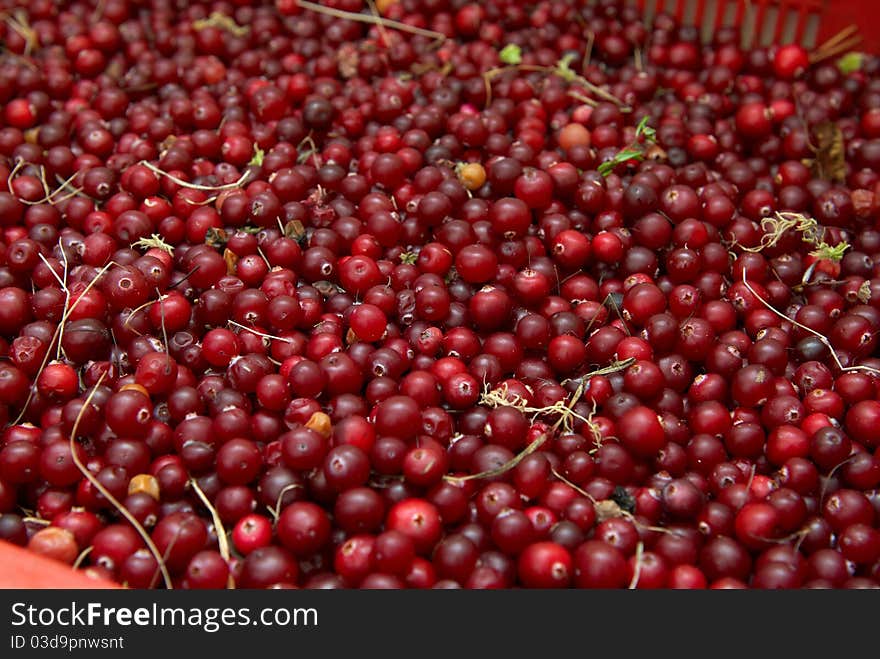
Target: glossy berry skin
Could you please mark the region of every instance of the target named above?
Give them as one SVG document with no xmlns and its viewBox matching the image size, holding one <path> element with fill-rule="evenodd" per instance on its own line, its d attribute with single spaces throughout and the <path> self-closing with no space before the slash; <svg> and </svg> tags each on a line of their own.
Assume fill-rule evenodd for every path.
<svg viewBox="0 0 880 659">
<path fill-rule="evenodd" d="M 518 572 L 519 578 L 526 587 L 535 588 L 563 588 L 568 586 L 571 580 L 572 558 L 568 551 L 556 543 L 548 542 L 540 542 L 528 546 L 520 555 L 518 561 Z"/>
<path fill-rule="evenodd" d="M 784 46 L 778 48 L 774 57 L 773 62 L 774 71 L 778 77 L 785 79 L 793 79 L 801 76 L 809 65 L 809 59 L 808 54 L 805 49 L 798 45 L 793 44 Z"/>
<path fill-rule="evenodd" d="M 617 549 L 603 542 L 596 540 L 590 540 L 578 547 L 573 554 L 574 570 L 574 585 L 579 588 L 619 588 L 623 586 L 627 578 L 628 568 L 626 560 L 622 553 Z"/>
<path fill-rule="evenodd" d="M 268 518 L 257 514 L 243 516 L 235 525 L 232 532 L 232 542 L 237 551 L 245 556 L 255 550 L 269 545 L 272 539 L 272 523 Z"/>
<path fill-rule="evenodd" d="M 417 499 L 406 499 L 394 505 L 388 512 L 386 520 L 386 529 L 399 531 L 413 540 L 417 552 L 426 553 L 434 546 L 439 539 L 441 533 L 440 516 L 435 506 L 425 501 Z"/>
<path fill-rule="evenodd" d="M 306 556 L 312 554 L 320 549 L 328 542 L 331 529 L 330 521 L 327 515 L 319 506 L 306 502 L 295 502 L 284 509 L 278 519 L 277 532 L 282 544 L 298 556 Z"/>
<path fill-rule="evenodd" d="M 664 433 L 656 414 L 649 408 L 642 406 L 637 406 L 624 413 L 617 425 L 622 444 L 636 455 L 642 457 L 653 457 L 662 448 L 665 443 Z"/>
<path fill-rule="evenodd" d="M 204 547 L 207 540 L 207 528 L 203 521 L 194 514 L 181 512 L 172 514 L 162 519 L 157 525 L 151 534 L 156 547 L 161 551 L 171 569 L 178 570 L 185 568 L 194 555 Z"/>
</svg>

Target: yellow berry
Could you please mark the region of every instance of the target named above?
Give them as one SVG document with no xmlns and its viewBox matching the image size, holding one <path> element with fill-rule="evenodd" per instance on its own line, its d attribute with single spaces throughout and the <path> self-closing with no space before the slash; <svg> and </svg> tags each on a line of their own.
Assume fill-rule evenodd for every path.
<svg viewBox="0 0 880 659">
<path fill-rule="evenodd" d="M 306 427 L 315 431 L 325 437 L 329 437 L 332 431 L 332 426 L 330 417 L 325 412 L 314 412 L 305 425 Z"/>
<path fill-rule="evenodd" d="M 158 501 L 160 497 L 160 489 L 158 481 L 155 477 L 149 474 L 137 474 L 130 480 L 128 488 L 128 494 L 145 493 Z"/>
<path fill-rule="evenodd" d="M 461 182 L 468 190 L 473 191 L 479 189 L 485 182 L 487 177 L 485 169 L 480 163 L 468 163 L 461 166 L 458 171 L 458 175 Z"/>
<path fill-rule="evenodd" d="M 375 3 L 377 9 L 379 13 L 383 15 L 387 13 L 388 9 L 400 0 L 376 0 Z"/>
<path fill-rule="evenodd" d="M 142 385 L 137 383 L 126 383 L 119 388 L 119 392 L 129 390 L 136 391 L 142 394 L 149 399 L 150 397 L 148 390 Z"/>
</svg>

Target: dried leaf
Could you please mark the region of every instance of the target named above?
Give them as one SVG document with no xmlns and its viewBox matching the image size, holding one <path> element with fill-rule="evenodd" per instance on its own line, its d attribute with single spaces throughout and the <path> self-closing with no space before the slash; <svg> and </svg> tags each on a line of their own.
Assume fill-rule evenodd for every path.
<svg viewBox="0 0 880 659">
<path fill-rule="evenodd" d="M 334 295 L 340 291 L 339 287 L 335 284 L 329 281 L 323 280 L 312 283 L 312 286 L 320 292 L 323 296 L 328 297 Z"/>
<path fill-rule="evenodd" d="M 811 162 L 811 170 L 815 177 L 835 182 L 845 182 L 845 153 L 843 136 L 838 126 L 833 122 L 827 121 L 817 125 L 814 130 L 816 141 L 815 157 Z"/>
<path fill-rule="evenodd" d="M 626 489 L 621 486 L 616 486 L 610 498 L 613 502 L 617 503 L 621 510 L 631 513 L 635 512 L 635 507 L 636 503 L 635 499 Z"/>
<path fill-rule="evenodd" d="M 304 225 L 299 220 L 292 220 L 283 226 L 283 231 L 284 237 L 292 239 L 299 242 L 306 238 L 306 233 Z"/>
<path fill-rule="evenodd" d="M 600 523 L 605 520 L 620 517 L 624 514 L 624 512 L 617 502 L 611 499 L 608 499 L 599 501 L 594 504 L 597 520 Z"/>
<path fill-rule="evenodd" d="M 229 249 L 225 248 L 223 254 L 223 258 L 226 265 L 228 275 L 234 275 L 236 271 L 236 266 L 239 259 L 238 255 L 237 255 Z"/>
<path fill-rule="evenodd" d="M 225 245 L 228 239 L 227 235 L 225 230 L 211 227 L 208 230 L 205 237 L 205 244 L 206 244 L 212 247 L 220 247 Z"/>
</svg>

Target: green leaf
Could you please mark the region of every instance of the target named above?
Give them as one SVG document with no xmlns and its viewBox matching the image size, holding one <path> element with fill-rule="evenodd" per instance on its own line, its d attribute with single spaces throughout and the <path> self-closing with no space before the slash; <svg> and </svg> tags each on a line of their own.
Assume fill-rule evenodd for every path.
<svg viewBox="0 0 880 659">
<path fill-rule="evenodd" d="M 601 163 L 597 169 L 598 173 L 604 177 L 607 177 L 619 165 L 634 159 L 637 160 L 642 160 L 644 156 L 641 149 L 631 148 L 627 148 L 617 153 L 612 160 Z"/>
<path fill-rule="evenodd" d="M 646 140 L 653 142 L 656 138 L 656 134 L 655 129 L 648 125 L 648 118 L 646 115 L 639 123 L 636 128 L 636 137 L 644 136 Z"/>
<path fill-rule="evenodd" d="M 837 67 L 843 74 L 847 75 L 860 70 L 863 62 L 864 56 L 862 53 L 856 52 L 851 52 L 844 55 L 837 60 Z"/>
<path fill-rule="evenodd" d="M 264 150 L 260 148 L 255 144 L 254 147 L 254 154 L 248 164 L 250 166 L 262 166 L 263 160 L 265 155 Z"/>
<path fill-rule="evenodd" d="M 570 64 L 576 57 L 572 54 L 567 54 L 556 63 L 555 71 L 554 72 L 568 82 L 572 82 L 577 76 L 574 70 L 571 69 Z"/>
<path fill-rule="evenodd" d="M 843 257 L 847 249 L 851 246 L 845 241 L 833 246 L 829 245 L 823 241 L 817 245 L 817 249 L 810 252 L 810 255 L 818 259 L 827 259 L 834 262 L 840 261 Z"/>
<path fill-rule="evenodd" d="M 507 44 L 499 53 L 500 61 L 505 64 L 512 65 L 520 64 L 522 60 L 522 51 L 519 45 L 513 44 Z"/>
<path fill-rule="evenodd" d="M 415 252 L 405 252 L 399 255 L 401 263 L 406 264 L 412 265 L 416 263 L 418 256 Z"/>
</svg>

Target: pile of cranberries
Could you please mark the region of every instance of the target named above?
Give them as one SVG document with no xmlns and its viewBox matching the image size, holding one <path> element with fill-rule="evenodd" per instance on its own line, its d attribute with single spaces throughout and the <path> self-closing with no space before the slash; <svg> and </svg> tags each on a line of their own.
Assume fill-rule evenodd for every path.
<svg viewBox="0 0 880 659">
<path fill-rule="evenodd" d="M 854 70 L 791 45 L 742 49 L 735 28 L 719 29 L 710 43 L 662 13 L 648 25 L 622 0 L 414 0 L 298 2 L 143 0 L 2 0 L 0 75 L 0 538 L 129 587 L 474 588 L 866 588 L 880 583 L 880 59 L 865 55 Z"/>
</svg>

